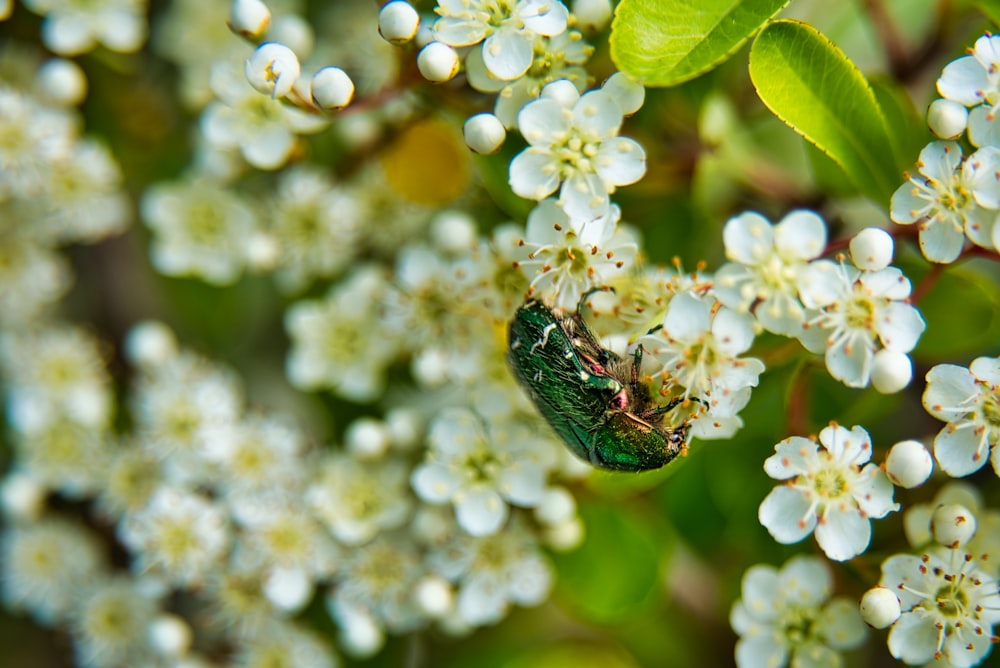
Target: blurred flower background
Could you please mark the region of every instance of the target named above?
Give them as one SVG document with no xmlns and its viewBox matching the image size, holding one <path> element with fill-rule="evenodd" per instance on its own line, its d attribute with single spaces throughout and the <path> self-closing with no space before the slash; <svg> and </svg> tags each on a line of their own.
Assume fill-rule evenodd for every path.
<svg viewBox="0 0 1000 668">
<path fill-rule="evenodd" d="M 932 0 L 694 3 L 677 0 L 336 0 L 0 0 L 0 511 L 0 638 L 4 666 L 581 666 L 986 665 L 1000 620 L 1000 224 L 1000 78 L 996 3 Z M 507 326 L 526 297 L 539 299 L 566 318 L 577 312 L 666 410 L 661 428 L 687 433 L 684 455 L 659 471 L 602 472 L 573 456 L 507 367 Z M 734 3 L 736 35 L 699 25 Z M 806 61 L 799 79 L 780 68 Z"/>
</svg>

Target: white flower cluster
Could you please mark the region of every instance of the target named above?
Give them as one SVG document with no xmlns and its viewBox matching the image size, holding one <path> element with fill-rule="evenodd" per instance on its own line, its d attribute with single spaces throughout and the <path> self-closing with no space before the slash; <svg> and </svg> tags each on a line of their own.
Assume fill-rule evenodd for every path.
<svg viewBox="0 0 1000 668">
<path fill-rule="evenodd" d="M 929 143 L 921 153 L 917 165 L 918 175 L 911 176 L 892 196 L 891 219 L 900 224 L 918 224 L 920 249 L 928 260 L 939 263 L 952 263 L 966 251 L 967 240 L 976 246 L 993 251 L 1000 249 L 1000 229 L 996 224 L 1000 211 L 1000 127 L 996 120 L 997 106 L 1000 102 L 1000 37 L 986 34 L 978 39 L 971 54 L 947 64 L 937 82 L 937 89 L 942 97 L 931 104 L 927 118 L 930 128 L 942 140 Z M 966 156 L 959 140 L 964 134 L 976 150 Z"/>
<path fill-rule="evenodd" d="M 724 230 L 727 256 L 734 261 L 721 267 L 716 277 L 715 292 L 724 305 L 741 312 L 752 311 L 761 327 L 777 334 L 798 338 L 809 351 L 823 352 L 829 373 L 849 387 L 866 387 L 870 384 L 883 393 L 896 393 L 908 385 L 913 375 L 908 353 L 914 348 L 926 325 L 918 311 L 907 302 L 912 287 L 899 269 L 890 266 L 894 244 L 888 234 L 874 227 L 863 231 L 851 240 L 851 264 L 818 258 L 826 244 L 826 226 L 814 212 L 795 211 L 773 227 L 759 214 L 749 213 L 729 220 Z"/>
</svg>

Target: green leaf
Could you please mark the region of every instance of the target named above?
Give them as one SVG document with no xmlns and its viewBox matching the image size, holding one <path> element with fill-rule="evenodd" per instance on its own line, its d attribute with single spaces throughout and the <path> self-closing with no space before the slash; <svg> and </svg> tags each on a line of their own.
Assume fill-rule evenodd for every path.
<svg viewBox="0 0 1000 668">
<path fill-rule="evenodd" d="M 799 22 L 783 20 L 771 23 L 760 32 L 751 47 L 749 67 L 751 79 L 761 100 L 777 117 L 825 153 L 844 170 L 848 178 L 857 189 L 876 201 L 887 205 L 892 194 L 903 180 L 885 116 L 870 85 L 864 76 L 838 48 L 812 27 Z"/>
<path fill-rule="evenodd" d="M 672 86 L 694 78 L 721 63 L 737 49 L 769 18 L 787 4 L 788 0 L 703 0 L 697 3 L 690 0 L 622 0 L 616 9 L 610 36 L 611 56 L 618 68 L 649 86 Z"/>
<path fill-rule="evenodd" d="M 968 358 L 994 348 L 1000 337 L 1000 288 L 995 279 L 971 268 L 950 266 L 946 272 L 936 268 L 930 270 L 941 273 L 933 279 L 933 285 L 916 304 L 928 325 L 912 355 L 917 362 L 929 364 Z M 913 278 L 915 274 L 903 266 L 904 271 Z M 914 278 L 914 285 L 925 279 Z"/>
</svg>

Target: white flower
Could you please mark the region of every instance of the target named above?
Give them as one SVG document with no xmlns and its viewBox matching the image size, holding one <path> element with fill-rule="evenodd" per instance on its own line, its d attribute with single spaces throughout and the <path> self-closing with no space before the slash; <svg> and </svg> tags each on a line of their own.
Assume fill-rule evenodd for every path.
<svg viewBox="0 0 1000 668">
<path fill-rule="evenodd" d="M 293 502 L 282 498 L 279 494 L 270 494 L 263 493 L 253 497 L 235 498 L 230 503 L 232 517 L 240 528 L 239 546 L 250 563 L 257 564 L 270 576 L 285 570 L 287 576 L 298 575 L 303 581 L 306 588 L 311 590 L 311 583 L 329 576 L 334 572 L 339 557 L 337 547 L 326 530 L 311 514 L 304 512 L 298 496 Z"/>
<path fill-rule="evenodd" d="M 147 569 L 161 575 L 171 583 L 185 585 L 202 583 L 207 575 L 220 566 L 229 548 L 230 538 L 226 515 L 220 507 L 204 495 L 162 485 L 153 495 L 145 507 L 125 517 L 119 528 L 119 537 L 132 554 L 136 566 L 143 571 Z"/>
<path fill-rule="evenodd" d="M 900 601 L 903 612 L 888 634 L 888 649 L 893 656 L 910 665 L 921 665 L 943 658 L 949 665 L 963 668 L 976 665 L 986 658 L 992 648 L 993 625 L 1000 622 L 1000 598 L 997 581 L 983 569 L 979 559 L 961 549 L 934 548 L 920 556 L 900 554 L 890 557 L 883 563 L 881 585 L 894 592 Z"/>
<path fill-rule="evenodd" d="M 244 496 L 267 491 L 298 491 L 306 476 L 302 466 L 302 458 L 305 447 L 303 435 L 292 426 L 277 418 L 260 415 L 250 415 L 205 442 L 203 451 L 205 459 L 216 465 L 218 473 L 216 486 L 224 493 L 233 495 L 238 499 Z"/>
<path fill-rule="evenodd" d="M 351 193 L 335 185 L 320 168 L 300 166 L 282 172 L 273 205 L 269 231 L 280 245 L 280 258 L 276 276 L 279 285 L 290 291 L 297 291 L 307 286 L 314 279 L 331 277 L 346 268 L 355 257 L 362 225 L 362 213 L 360 203 Z"/>
<path fill-rule="evenodd" d="M 845 598 L 830 599 L 833 584 L 829 569 L 823 561 L 814 557 L 798 556 L 791 559 L 779 570 L 763 564 L 756 565 L 747 570 L 742 581 L 742 598 L 735 603 L 730 614 L 731 625 L 740 637 L 734 650 L 738 668 L 779 668 L 790 664 L 794 666 L 840 666 L 843 660 L 840 651 L 854 649 L 864 642 L 866 631 L 855 604 Z"/>
<path fill-rule="evenodd" d="M 232 438 L 242 405 L 241 387 L 231 372 L 185 352 L 177 355 L 161 366 L 146 370 L 132 391 L 133 415 L 137 436 L 164 464 L 166 476 L 178 482 L 207 482 L 216 470 L 209 455 L 220 446 L 219 440 Z"/>
<path fill-rule="evenodd" d="M 560 188 L 559 202 L 569 216 L 586 221 L 610 215 L 610 197 L 616 187 L 637 182 L 646 173 L 645 151 L 634 139 L 618 136 L 623 117 L 623 111 L 612 95 L 605 90 L 593 90 L 581 96 L 569 81 L 561 80 L 546 85 L 540 98 L 525 105 L 518 114 L 518 128 L 530 145 L 510 162 L 509 183 L 516 194 L 529 199 L 542 200 Z"/>
<path fill-rule="evenodd" d="M 708 403 L 708 415 L 692 424 L 692 434 L 702 438 L 719 438 L 731 434 L 742 424 L 737 414 L 747 403 L 760 375 L 764 370 L 764 364 L 759 359 L 739 357 L 751 347 L 754 337 L 752 316 L 719 305 L 711 297 L 701 297 L 691 292 L 681 292 L 672 298 L 660 329 L 651 334 L 641 337 L 639 341 L 654 363 L 645 362 L 644 366 L 654 375 L 659 375 L 667 389 L 675 385 L 681 386 L 684 399 L 697 399 Z"/>
<path fill-rule="evenodd" d="M 530 291 L 562 309 L 573 310 L 584 293 L 593 288 L 604 286 L 625 275 L 633 265 L 638 247 L 635 237 L 629 229 L 617 225 L 619 209 L 613 205 L 606 219 L 589 221 L 571 220 L 553 199 L 546 199 L 539 203 L 529 214 L 525 236 L 521 245 L 527 256 L 522 255 L 514 264 L 530 279 Z"/>
<path fill-rule="evenodd" d="M 397 633 L 403 633 L 419 627 L 426 617 L 416 604 L 414 592 L 417 582 L 427 573 L 421 557 L 411 541 L 405 541 L 398 537 L 381 536 L 362 547 L 358 547 L 345 554 L 345 560 L 338 574 L 338 582 L 328 595 L 326 602 L 329 613 L 336 621 L 349 625 L 352 618 L 366 615 L 378 628 L 386 628 Z"/>
<path fill-rule="evenodd" d="M 1000 440 L 1000 358 L 981 357 L 974 360 L 968 368 L 948 364 L 936 365 L 927 375 L 927 386 L 923 396 L 923 405 L 931 415 L 948 423 L 935 437 L 934 454 L 941 468 L 951 476 L 959 477 L 971 474 L 983 466 L 992 448 L 991 460 L 996 473 L 1000 476 L 1000 448 L 993 448 Z"/>
<path fill-rule="evenodd" d="M 518 113 L 523 106 L 538 97 L 546 84 L 563 79 L 570 81 L 581 94 L 588 86 L 589 75 L 584 65 L 595 49 L 585 41 L 577 30 L 568 30 L 555 36 L 537 39 L 534 43 L 532 64 L 523 75 L 513 80 L 500 79 L 491 74 L 484 63 L 482 50 L 476 49 L 469 52 L 465 60 L 466 73 L 470 86 L 479 91 L 496 93 L 495 114 L 508 129 L 516 127 Z"/>
<path fill-rule="evenodd" d="M 972 55 L 959 58 L 946 65 L 937 83 L 938 92 L 945 98 L 962 104 L 971 108 L 968 120 L 968 133 L 970 142 L 976 146 L 994 145 L 1000 147 L 1000 124 L 996 124 L 996 115 L 1000 105 L 1000 38 L 987 34 L 977 39 Z"/>
<path fill-rule="evenodd" d="M 71 280 L 68 262 L 63 255 L 32 239 L 20 226 L 14 230 L 0 232 L 0 312 L 4 312 L 5 326 L 11 327 L 18 323 L 25 323 L 37 315 L 43 308 L 59 299 L 69 287 Z M 12 212 L 0 201 L 0 217 L 9 216 L 13 220 Z M 6 204 L 12 203 L 9 199 Z"/>
<path fill-rule="evenodd" d="M 339 664 L 336 656 L 326 641 L 318 634 L 293 623 L 270 619 L 253 633 L 241 639 L 232 661 L 232 665 L 249 667 L 275 664 L 306 668 L 336 668 Z"/>
<path fill-rule="evenodd" d="M 293 50 L 283 44 L 272 42 L 267 42 L 258 46 L 250 57 L 245 62 L 245 74 L 248 81 L 258 92 L 269 95 L 273 98 L 280 98 L 288 95 L 301 74 L 301 69 L 298 59 Z"/>
<path fill-rule="evenodd" d="M 902 224 L 920 223 L 919 242 L 924 256 L 933 262 L 952 263 L 961 253 L 966 236 L 979 246 L 993 248 L 992 236 L 1000 200 L 1000 182 L 996 176 L 1000 167 L 1000 150 L 991 146 L 981 149 L 964 160 L 961 145 L 955 142 L 937 141 L 929 144 L 922 150 L 918 162 L 919 177 L 912 176 L 892 195 L 890 215 L 893 221 Z"/>
<path fill-rule="evenodd" d="M 805 306 L 812 309 L 821 309 L 820 314 L 810 319 L 801 339 L 805 346 L 816 353 L 825 346 L 826 367 L 832 376 L 850 387 L 865 387 L 870 383 L 874 358 L 881 349 L 906 354 L 913 349 L 926 326 L 918 310 L 906 302 L 910 292 L 910 283 L 898 268 L 892 267 L 872 272 L 861 272 L 853 267 L 827 260 L 817 260 L 810 264 L 800 275 L 800 295 Z"/>
<path fill-rule="evenodd" d="M 468 46 L 482 43 L 483 59 L 490 72 L 500 79 L 511 80 L 523 75 L 531 65 L 534 41 L 540 36 L 556 35 L 566 30 L 568 11 L 560 0 L 439 0 L 436 12 L 440 15 L 433 27 L 435 39 L 452 46 Z"/>
<path fill-rule="evenodd" d="M 249 240 L 257 226 L 256 215 L 250 205 L 240 196 L 231 190 L 203 180 L 154 184 L 144 193 L 141 204 L 141 212 L 145 222 L 153 232 L 151 260 L 159 271 L 170 276 L 196 275 L 211 283 L 221 285 L 233 283 L 238 279 L 249 258 Z"/>
<path fill-rule="evenodd" d="M 872 450 L 869 434 L 857 425 L 849 431 L 843 427 L 831 424 L 820 432 L 819 443 L 795 435 L 775 445 L 776 453 L 765 461 L 764 470 L 771 478 L 788 482 L 774 488 L 759 507 L 759 520 L 777 541 L 784 544 L 799 542 L 815 530 L 817 542 L 830 559 L 842 561 L 855 557 L 867 549 L 871 535 L 870 518 L 881 518 L 900 507 L 892 501 L 894 487 L 878 466 L 870 461 Z"/>
<path fill-rule="evenodd" d="M 526 606 L 538 605 L 548 597 L 553 583 L 553 568 L 538 548 L 536 539 L 521 522 L 515 521 L 501 534 L 483 537 L 476 537 L 460 534 L 429 556 L 429 563 L 434 571 L 458 587 L 454 611 L 458 623 L 469 627 L 496 623 L 505 616 L 511 603 Z"/>
<path fill-rule="evenodd" d="M 0 564 L 2 568 L 0 591 L 4 605 L 9 609 L 27 612 L 39 623 L 49 625 L 66 620 L 76 601 L 74 597 L 77 586 L 97 576 L 104 568 L 102 547 L 97 538 L 83 527 L 60 519 L 44 518 L 24 526 L 8 526 L 0 537 Z"/>
<path fill-rule="evenodd" d="M 157 601 L 144 591 L 141 581 L 121 576 L 93 583 L 79 583 L 81 602 L 74 615 L 72 626 L 75 644 L 74 649 L 79 665 L 111 666 L 118 665 L 139 665 L 153 661 L 153 650 L 148 640 L 147 630 L 158 610 Z"/>
<path fill-rule="evenodd" d="M 509 515 L 508 503 L 531 508 L 541 500 L 550 463 L 550 450 L 546 442 L 533 436 L 524 425 L 513 424 L 502 427 L 498 424 L 485 425 L 480 417 L 468 409 L 455 407 L 443 410 L 431 425 L 428 437 L 429 448 L 426 461 L 414 470 L 411 480 L 414 489 L 421 498 L 431 503 L 453 502 L 459 524 L 469 533 L 479 536 L 497 533 Z"/>
<path fill-rule="evenodd" d="M 95 2 L 81 2 L 77 0 L 25 0 L 24 4 L 32 11 L 45 17 L 42 26 L 42 39 L 46 46 L 61 55 L 75 55 L 90 51 L 99 43 L 114 51 L 129 53 L 138 50 L 145 41 L 147 32 L 146 0 L 99 0 Z"/>
<path fill-rule="evenodd" d="M 399 353 L 400 345 L 387 328 L 380 325 L 381 304 L 387 285 L 379 271 L 371 267 L 358 269 L 349 277 L 333 286 L 325 299 L 296 302 L 285 314 L 285 327 L 293 342 L 286 363 L 286 373 L 293 386 L 306 390 L 325 388 L 353 401 L 366 402 L 374 400 L 384 390 L 386 369 Z"/>
<path fill-rule="evenodd" d="M 715 273 L 714 292 L 724 305 L 741 312 L 752 311 L 764 329 L 787 336 L 797 336 L 801 331 L 807 313 L 798 296 L 799 277 L 809 262 L 824 252 L 827 239 L 826 224 L 816 213 L 802 210 L 790 213 L 773 227 L 762 215 L 752 212 L 744 213 L 727 221 L 723 232 L 727 258 L 731 260 Z"/>
<path fill-rule="evenodd" d="M 92 428 L 108 425 L 112 414 L 112 399 L 110 381 L 97 341 L 91 333 L 79 327 L 64 326 L 20 335 L 9 334 L 0 338 L 0 365 L 9 384 L 7 399 L 8 418 L 14 427 L 23 431 L 38 431 L 46 425 L 67 420 Z"/>
<path fill-rule="evenodd" d="M 225 61 L 216 64 L 212 71 L 211 85 L 218 99 L 206 109 L 201 119 L 201 130 L 208 142 L 215 148 L 224 150 L 238 149 L 246 161 L 258 169 L 273 170 L 284 165 L 296 147 L 296 134 L 317 132 L 327 126 L 328 121 L 321 116 L 308 114 L 266 95 L 261 95 L 248 85 L 245 76 L 241 76 Z"/>
<path fill-rule="evenodd" d="M 72 155 L 76 141 L 77 123 L 74 117 L 66 111 L 53 109 L 40 105 L 33 99 L 0 83 L 0 135 L 4 138 L 0 142 L 0 201 L 11 195 L 27 197 L 43 192 L 46 188 L 52 166 Z"/>
<path fill-rule="evenodd" d="M 323 460 L 319 473 L 306 491 L 305 499 L 315 514 L 338 540 L 348 545 L 361 545 L 373 539 L 379 532 L 398 528 L 407 520 L 411 506 L 408 483 L 408 471 L 401 461 L 388 459 L 383 463 L 362 463 L 348 456 L 332 455 Z"/>
</svg>

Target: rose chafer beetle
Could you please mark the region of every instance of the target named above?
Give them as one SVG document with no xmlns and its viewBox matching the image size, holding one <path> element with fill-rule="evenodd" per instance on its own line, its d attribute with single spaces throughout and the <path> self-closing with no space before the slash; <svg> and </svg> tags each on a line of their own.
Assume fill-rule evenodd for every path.
<svg viewBox="0 0 1000 668">
<path fill-rule="evenodd" d="M 662 426 L 663 415 L 683 402 L 679 397 L 662 406 L 653 402 L 648 387 L 638 380 L 642 349 L 638 347 L 632 359 L 623 358 L 601 345 L 581 317 L 579 305 L 571 316 L 550 308 L 540 301 L 532 299 L 521 305 L 510 324 L 508 358 L 509 366 L 545 418 L 574 454 L 598 468 L 635 472 L 660 468 L 674 459 L 686 446 L 688 424 L 670 428 Z"/>
</svg>

